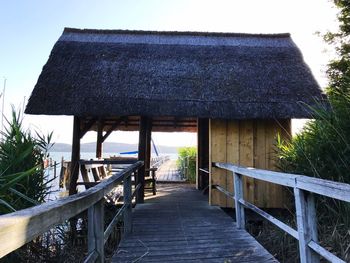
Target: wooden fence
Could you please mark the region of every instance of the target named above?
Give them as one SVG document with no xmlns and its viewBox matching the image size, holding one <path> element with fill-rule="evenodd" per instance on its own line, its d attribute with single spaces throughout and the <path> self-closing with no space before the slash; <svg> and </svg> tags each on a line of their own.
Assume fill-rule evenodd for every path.
<svg viewBox="0 0 350 263">
<path fill-rule="evenodd" d="M 166 155 L 161 155 L 163 156 L 152 157 L 150 162 L 150 166 L 153 168 L 158 168 L 164 163 L 169 160 L 170 160 L 170 156 Z"/>
<path fill-rule="evenodd" d="M 245 213 L 244 208 L 249 208 L 287 233 L 299 241 L 299 247 L 300 259 L 302 263 L 309 263 L 320 262 L 320 255 L 331 262 L 345 262 L 328 251 L 318 244 L 317 229 L 317 221 L 315 208 L 314 193 L 343 201 L 350 202 L 350 185 L 301 175 L 289 174 L 251 168 L 247 168 L 226 163 L 215 163 L 214 166 L 220 168 L 228 170 L 233 173 L 234 191 L 234 195 L 219 185 L 212 186 L 218 190 L 231 198 L 235 201 L 236 220 L 238 228 L 245 229 Z M 270 215 L 256 206 L 244 200 L 243 189 L 243 176 L 244 176 L 284 186 L 293 188 L 296 208 L 297 229 L 296 230 Z"/>
<path fill-rule="evenodd" d="M 104 245 L 116 225 L 123 217 L 124 225 L 124 234 L 130 234 L 132 225 L 132 201 L 141 185 L 137 185 L 132 193 L 131 175 L 136 173 L 139 168 L 143 166 L 143 162 L 139 161 L 132 164 L 127 168 L 103 181 L 97 185 L 81 193 L 16 212 L 0 216 L 0 258 L 13 251 L 47 231 L 53 226 L 63 222 L 75 216 L 88 209 L 88 255 L 85 262 L 104 262 Z M 108 193 L 123 181 L 123 187 L 124 203 L 112 220 L 108 227 L 104 231 L 104 196 Z M 113 161 L 108 161 L 107 164 L 113 164 Z M 115 161 L 115 163 L 120 163 L 120 161 Z"/>
</svg>

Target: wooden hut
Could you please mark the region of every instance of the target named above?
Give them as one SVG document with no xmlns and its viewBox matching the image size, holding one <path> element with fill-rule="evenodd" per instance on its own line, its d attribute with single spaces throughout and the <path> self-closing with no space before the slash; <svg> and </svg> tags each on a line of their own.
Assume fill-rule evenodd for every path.
<svg viewBox="0 0 350 263">
<path fill-rule="evenodd" d="M 85 30 L 66 28 L 54 47 L 28 102 L 26 113 L 52 115 L 74 115 L 74 128 L 72 161 L 73 177 L 71 193 L 75 192 L 77 173 L 76 163 L 79 158 L 79 139 L 89 130 L 97 130 L 97 156 L 101 153 L 102 143 L 113 130 L 140 130 L 140 148 L 139 157 L 146 161 L 146 169 L 149 164 L 150 138 L 151 131 L 198 131 L 198 168 L 209 167 L 210 177 L 198 170 L 198 187 L 203 188 L 208 184 L 219 184 L 232 191 L 232 176 L 211 167 L 211 162 L 222 161 L 260 168 L 275 169 L 273 151 L 276 133 L 279 132 L 284 139 L 291 134 L 290 119 L 295 118 L 304 118 L 311 117 L 307 105 L 314 105 L 316 101 L 324 98 L 310 70 L 304 62 L 301 53 L 292 40 L 289 34 L 245 34 L 223 33 L 133 31 L 113 30 Z M 246 183 L 245 194 L 247 198 L 262 207 L 280 207 L 283 202 L 283 193 L 281 188 L 249 179 Z M 210 202 L 215 205 L 229 206 L 233 205 L 227 198 L 210 187 Z"/>
</svg>

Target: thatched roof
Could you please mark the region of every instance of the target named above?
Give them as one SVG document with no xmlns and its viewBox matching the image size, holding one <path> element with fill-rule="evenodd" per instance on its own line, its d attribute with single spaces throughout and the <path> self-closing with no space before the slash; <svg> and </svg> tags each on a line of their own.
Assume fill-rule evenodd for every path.
<svg viewBox="0 0 350 263">
<path fill-rule="evenodd" d="M 256 34 L 209 33 L 187 32 L 166 32 L 99 30 L 82 30 L 66 28 L 54 47 L 28 102 L 26 113 L 33 114 L 89 116 L 99 117 L 140 115 L 153 116 L 197 117 L 231 119 L 274 118 L 303 118 L 309 116 L 305 104 L 314 104 L 315 100 L 322 97 L 321 92 L 310 70 L 303 60 L 301 53 L 288 34 L 261 35 Z"/>
</svg>

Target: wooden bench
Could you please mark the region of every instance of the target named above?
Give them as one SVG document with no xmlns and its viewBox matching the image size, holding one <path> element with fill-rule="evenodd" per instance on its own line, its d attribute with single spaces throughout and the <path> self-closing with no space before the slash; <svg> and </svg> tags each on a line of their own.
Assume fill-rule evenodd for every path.
<svg viewBox="0 0 350 263">
<path fill-rule="evenodd" d="M 84 185 L 87 190 L 97 184 L 109 174 L 112 175 L 117 173 L 121 171 L 126 168 L 126 165 L 121 164 L 115 165 L 111 165 L 107 170 L 105 165 L 101 164 L 88 164 L 80 163 L 80 170 L 83 178 L 83 182 L 78 182 L 77 185 Z M 145 190 L 152 190 L 153 195 L 156 195 L 156 174 L 157 168 L 150 168 L 145 170 L 146 174 L 145 175 Z M 90 181 L 88 173 L 89 169 L 91 171 L 94 179 L 94 183 Z M 122 160 L 126 160 L 130 161 L 132 159 L 130 158 Z M 133 182 L 135 183 L 135 179 L 133 178 Z M 117 159 L 112 159 L 115 160 Z"/>
<path fill-rule="evenodd" d="M 145 176 L 145 190 L 152 190 L 153 195 L 156 195 L 156 174 L 157 168 L 148 168 L 150 169 L 145 169 L 146 175 L 148 175 L 149 176 Z"/>
</svg>

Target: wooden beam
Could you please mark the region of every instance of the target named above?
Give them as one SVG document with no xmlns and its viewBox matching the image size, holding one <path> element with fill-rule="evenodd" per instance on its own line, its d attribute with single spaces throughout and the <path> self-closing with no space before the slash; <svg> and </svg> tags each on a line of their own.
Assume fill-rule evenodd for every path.
<svg viewBox="0 0 350 263">
<path fill-rule="evenodd" d="M 151 143 L 152 125 L 152 120 L 151 118 L 147 118 L 146 136 L 146 149 L 145 164 L 145 169 L 148 170 L 150 168 L 151 152 Z M 148 176 L 149 171 L 147 171 L 147 176 Z"/>
<path fill-rule="evenodd" d="M 43 204 L 0 216 L 0 258 L 22 246 L 33 239 L 49 230 L 54 225 L 60 224 L 84 211 L 101 200 L 104 200 L 104 196 L 118 185 L 120 185 L 121 181 L 127 176 L 130 176 L 139 167 L 144 164 L 139 162 L 129 166 L 119 173 L 112 176 L 87 191 L 85 191 L 76 196 L 71 196 L 65 197 L 49 202 L 43 203 Z"/>
<path fill-rule="evenodd" d="M 69 195 L 72 195 L 77 193 L 77 182 L 79 173 L 79 169 L 80 149 L 80 140 L 81 136 L 80 125 L 80 118 L 76 116 L 74 116 L 73 125 L 73 137 L 72 144 L 71 165 L 71 174 L 69 191 Z"/>
<path fill-rule="evenodd" d="M 105 201 L 103 197 L 102 199 L 88 209 L 88 253 L 90 254 L 96 251 L 98 255 L 97 261 L 93 262 L 105 263 L 104 250 L 104 203 Z"/>
<path fill-rule="evenodd" d="M 209 184 L 209 178 L 208 173 L 206 173 L 200 170 L 200 168 L 204 169 L 208 169 L 209 167 L 209 119 L 198 119 L 197 138 L 197 189 L 205 189 Z"/>
<path fill-rule="evenodd" d="M 91 128 L 95 123 L 97 119 L 96 118 L 92 118 L 94 119 L 89 120 L 85 125 L 83 129 L 81 129 L 79 138 L 81 139 Z"/>
<path fill-rule="evenodd" d="M 147 147 L 146 149 L 147 133 L 147 117 L 142 116 L 140 119 L 139 131 L 139 135 L 138 156 L 138 160 L 146 161 L 146 153 Z M 145 173 L 145 165 L 143 165 L 138 171 L 136 181 L 136 185 L 141 183 L 141 186 L 136 197 L 136 202 L 139 203 L 143 203 L 144 201 L 144 193 Z"/>
<path fill-rule="evenodd" d="M 115 121 L 115 122 L 110 128 L 102 137 L 102 144 L 108 137 L 119 125 L 121 123 L 124 121 L 125 121 L 125 117 L 123 117 L 119 119 Z"/>
<path fill-rule="evenodd" d="M 100 159 L 102 157 L 102 153 L 103 135 L 103 131 L 104 123 L 102 119 L 99 119 L 98 122 L 97 136 L 96 149 L 96 158 Z"/>
</svg>

